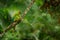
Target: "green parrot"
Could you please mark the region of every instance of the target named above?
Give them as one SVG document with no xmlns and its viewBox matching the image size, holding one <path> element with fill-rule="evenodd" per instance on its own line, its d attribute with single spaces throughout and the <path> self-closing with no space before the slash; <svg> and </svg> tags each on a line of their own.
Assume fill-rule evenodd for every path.
<svg viewBox="0 0 60 40">
<path fill-rule="evenodd" d="M 21 18 L 20 11 L 18 11 L 14 13 L 13 16 L 13 20 L 16 21 L 20 19 Z"/>
<path fill-rule="evenodd" d="M 13 8 L 14 9 L 9 9 L 9 14 L 10 14 L 13 21 L 17 21 L 18 20 L 21 18 L 21 14 L 20 10 Z"/>
</svg>

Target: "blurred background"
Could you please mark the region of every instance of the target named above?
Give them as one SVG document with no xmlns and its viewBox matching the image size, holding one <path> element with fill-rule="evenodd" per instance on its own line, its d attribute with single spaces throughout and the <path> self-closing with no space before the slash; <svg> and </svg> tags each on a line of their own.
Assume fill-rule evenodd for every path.
<svg viewBox="0 0 60 40">
<path fill-rule="evenodd" d="M 35 1 L 32 6 L 27 13 L 23 19 L 23 21 L 16 25 L 15 28 L 12 28 L 5 33 L 1 38 L 0 36 L 0 40 L 60 40 L 60 0 L 35 0 Z M 0 34 L 2 34 L 2 33 L 10 24 L 16 20 L 18 20 L 19 19 L 22 14 L 23 16 L 23 14 L 25 10 L 33 0 L 0 0 Z M 20 14 L 19 12 L 20 10 Z"/>
</svg>

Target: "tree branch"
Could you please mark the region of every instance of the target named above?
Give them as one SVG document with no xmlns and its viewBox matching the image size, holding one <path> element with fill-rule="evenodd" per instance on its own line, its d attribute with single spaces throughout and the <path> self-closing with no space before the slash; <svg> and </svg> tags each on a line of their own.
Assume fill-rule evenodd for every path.
<svg viewBox="0 0 60 40">
<path fill-rule="evenodd" d="M 2 37 L 6 32 L 12 28 L 13 28 L 22 21 L 22 20 L 25 16 L 32 6 L 34 4 L 35 0 L 32 0 L 32 1 L 28 7 L 26 9 L 23 14 L 19 20 L 15 21 L 8 26 L 3 32 L 4 33 L 0 34 L 0 37 Z"/>
</svg>

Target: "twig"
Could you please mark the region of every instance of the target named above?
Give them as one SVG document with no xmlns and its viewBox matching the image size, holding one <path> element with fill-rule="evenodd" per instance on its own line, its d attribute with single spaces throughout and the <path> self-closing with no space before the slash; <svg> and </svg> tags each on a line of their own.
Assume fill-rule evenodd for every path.
<svg viewBox="0 0 60 40">
<path fill-rule="evenodd" d="M 39 40 L 37 36 L 34 34 L 31 35 L 36 39 L 34 40 Z"/>
</svg>

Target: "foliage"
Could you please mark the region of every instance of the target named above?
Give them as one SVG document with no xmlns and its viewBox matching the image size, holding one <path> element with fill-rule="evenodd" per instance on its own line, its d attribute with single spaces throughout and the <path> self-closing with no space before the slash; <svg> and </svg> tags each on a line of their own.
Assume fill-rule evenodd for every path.
<svg viewBox="0 0 60 40">
<path fill-rule="evenodd" d="M 0 36 L 0 40 L 60 40 L 60 1 L 58 0 L 52 0 L 54 1 L 50 0 L 35 0 L 35 2 L 33 3 L 31 8 L 26 11 L 28 11 L 25 15 L 25 16 L 23 15 L 25 10 L 26 10 L 27 6 L 29 8 L 30 7 L 29 4 L 34 0 L 0 0 L 0 34 L 1 36 L 3 32 L 4 34 L 1 38 Z M 8 27 L 9 27 L 10 24 L 19 20 L 19 18 L 23 20 L 22 21 L 18 23 L 14 28 L 13 26 L 10 30 L 6 30 L 8 31 L 4 33 L 4 30 Z M 22 17 L 24 16 L 24 18 Z"/>
</svg>

